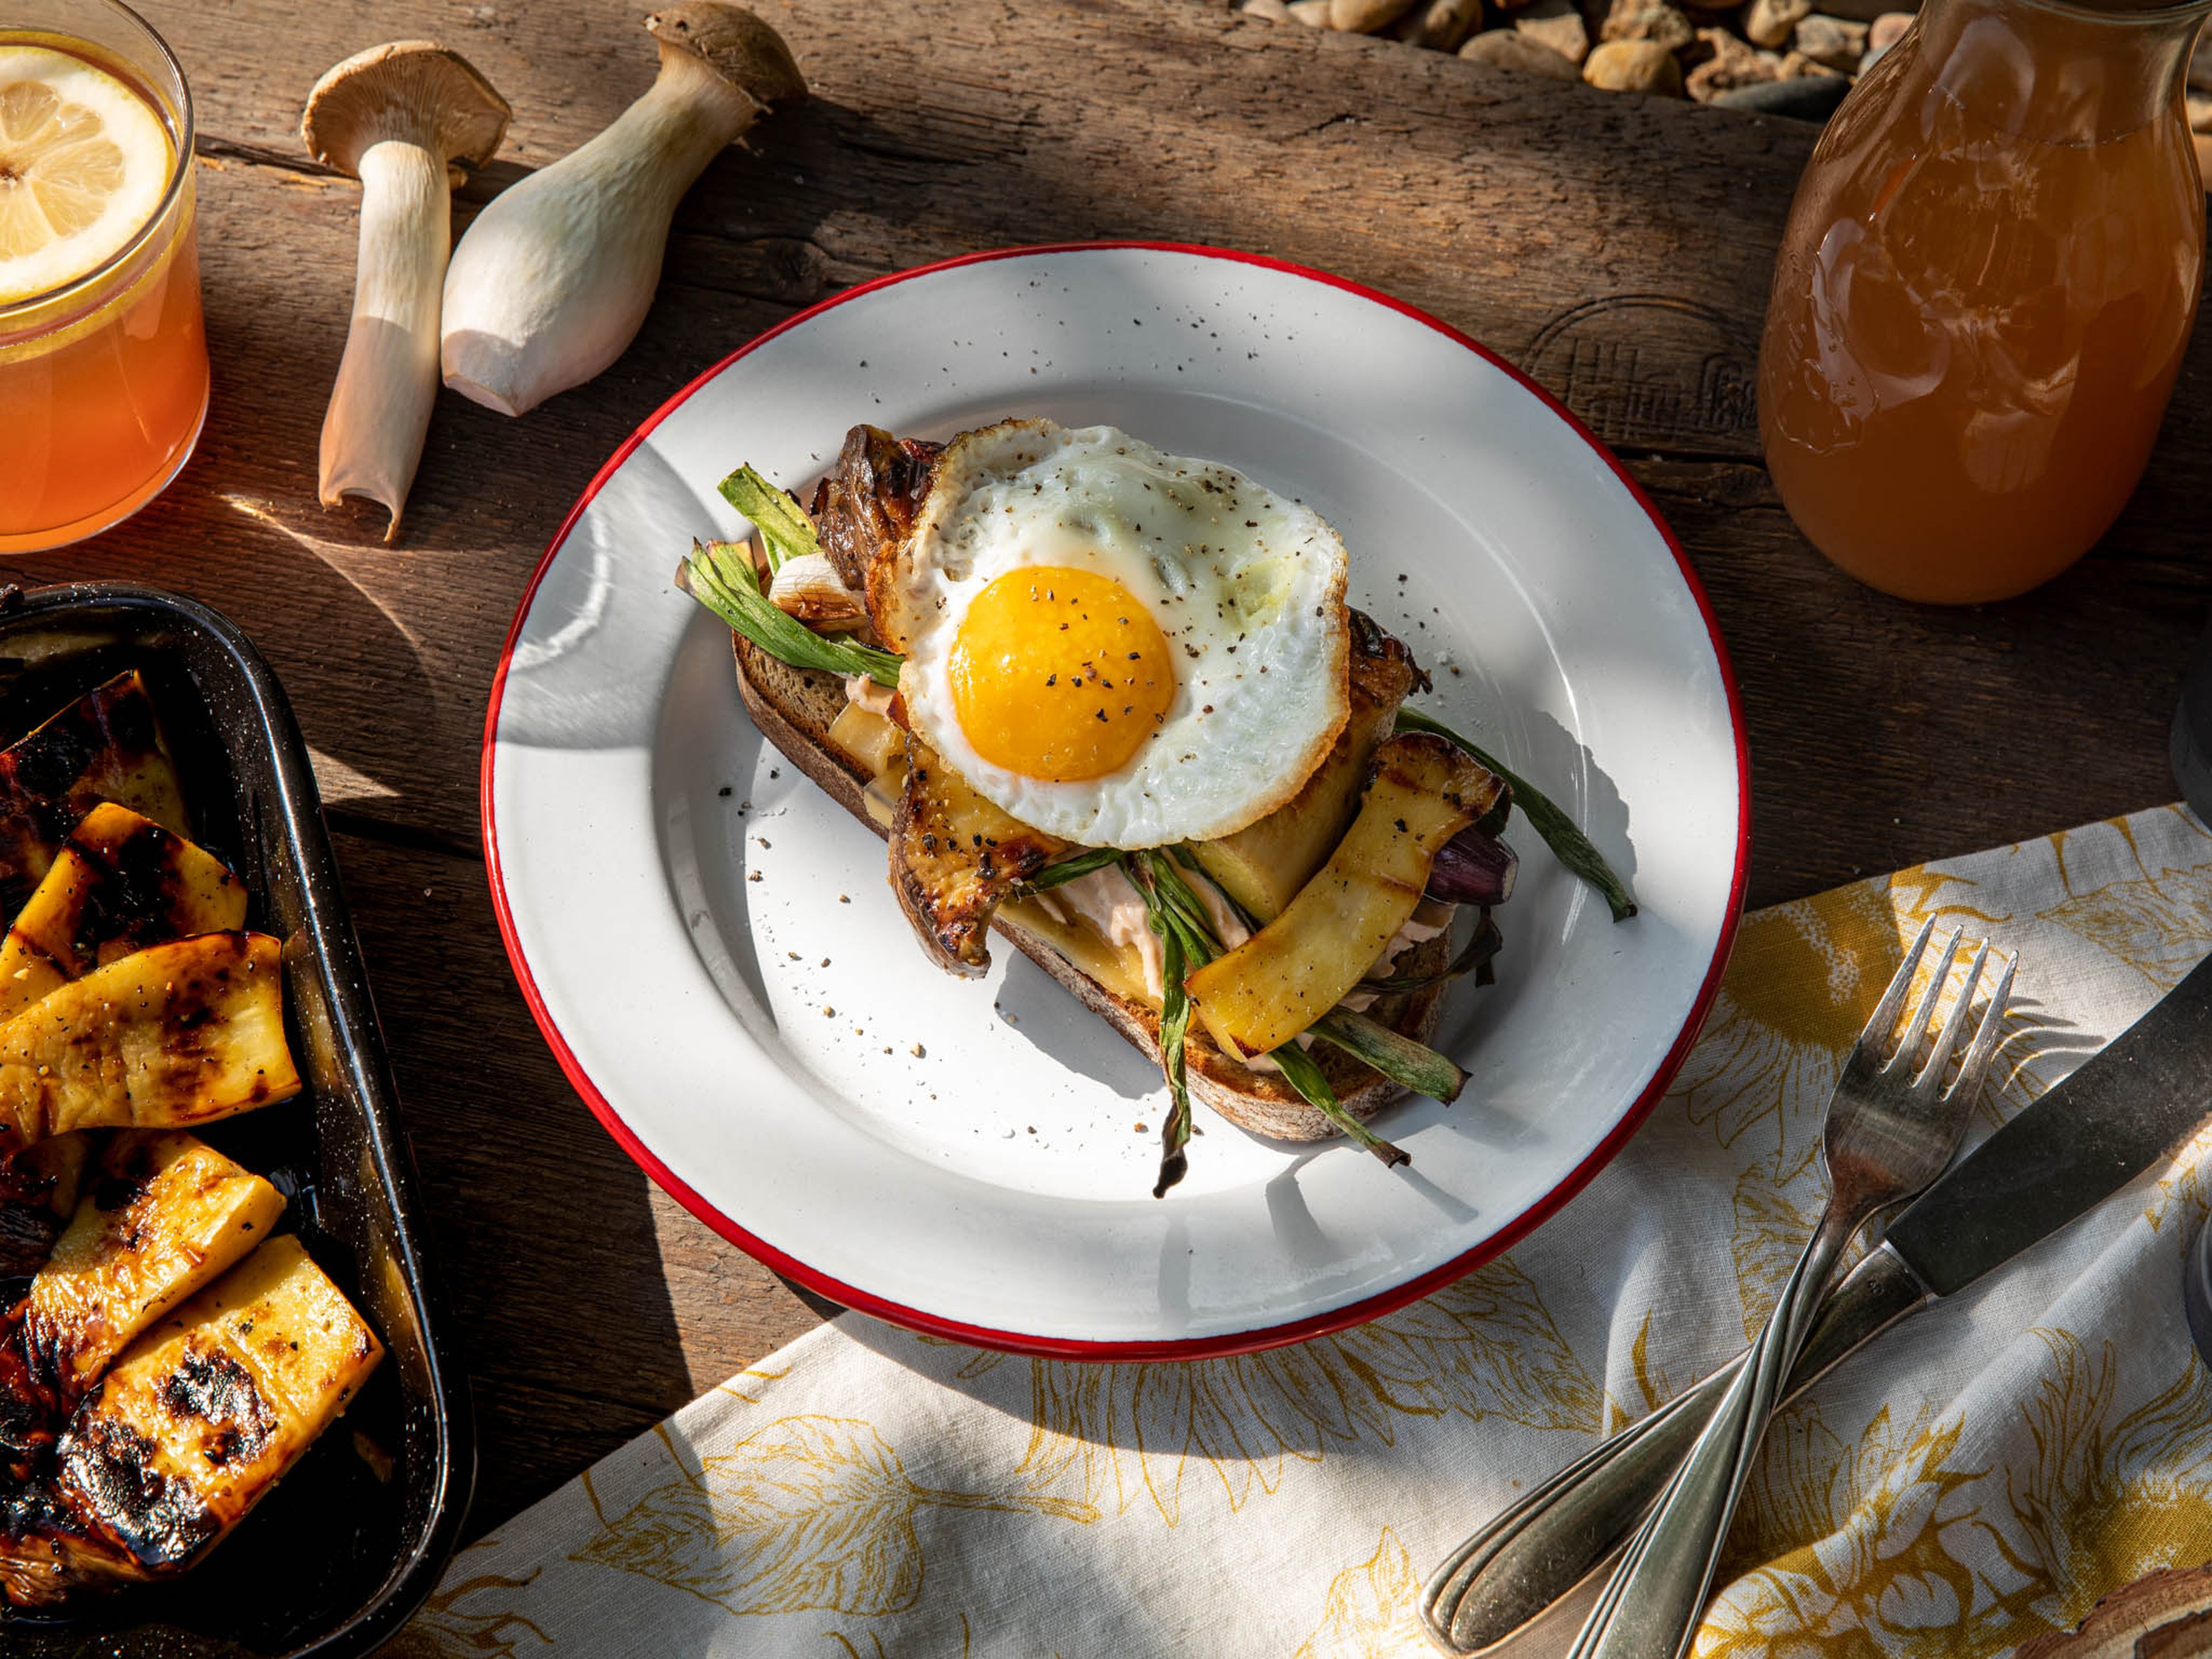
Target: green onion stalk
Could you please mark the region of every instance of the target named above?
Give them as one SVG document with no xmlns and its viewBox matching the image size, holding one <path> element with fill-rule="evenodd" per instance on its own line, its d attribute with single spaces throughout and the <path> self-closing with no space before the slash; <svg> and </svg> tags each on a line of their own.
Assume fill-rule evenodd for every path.
<svg viewBox="0 0 2212 1659">
<path fill-rule="evenodd" d="M 818 537 L 811 519 L 787 495 L 747 464 L 721 480 L 718 489 L 728 503 L 756 526 L 762 537 L 772 574 L 792 558 L 820 552 Z"/>
<path fill-rule="evenodd" d="M 819 635 L 774 605 L 763 590 L 747 547 L 742 543 L 695 542 L 692 552 L 678 570 L 676 584 L 765 653 L 791 665 L 866 678 L 887 688 L 897 687 L 901 658 L 845 637 Z"/>
</svg>

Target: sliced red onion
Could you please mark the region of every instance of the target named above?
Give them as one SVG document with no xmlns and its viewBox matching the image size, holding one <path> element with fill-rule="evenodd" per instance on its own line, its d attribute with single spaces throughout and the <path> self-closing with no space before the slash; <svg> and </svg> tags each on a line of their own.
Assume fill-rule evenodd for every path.
<svg viewBox="0 0 2212 1659">
<path fill-rule="evenodd" d="M 1517 869 L 1517 856 L 1507 843 L 1472 826 L 1459 832 L 1440 850 L 1432 863 L 1425 896 L 1444 902 L 1493 905 L 1504 902 L 1513 891 Z"/>
</svg>

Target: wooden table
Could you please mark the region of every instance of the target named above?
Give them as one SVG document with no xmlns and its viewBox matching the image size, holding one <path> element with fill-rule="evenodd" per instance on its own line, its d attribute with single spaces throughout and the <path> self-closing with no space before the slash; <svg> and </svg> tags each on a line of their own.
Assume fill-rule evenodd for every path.
<svg viewBox="0 0 2212 1659">
<path fill-rule="evenodd" d="M 1198 0 L 763 0 L 817 94 L 717 162 L 681 209 L 659 303 L 638 343 L 601 380 L 516 422 L 445 397 L 398 549 L 380 544 L 380 517 L 326 514 L 314 501 L 317 433 L 349 310 L 358 186 L 307 161 L 295 132 L 305 90 L 331 62 L 385 38 L 441 38 L 485 70 L 517 111 L 503 157 L 463 191 L 462 213 L 599 130 L 653 76 L 636 0 L 137 0 L 179 52 L 196 90 L 214 407 L 196 459 L 161 502 L 105 538 L 8 567 L 11 580 L 122 577 L 184 588 L 245 625 L 285 680 L 313 749 L 434 1215 L 482 1423 L 478 1533 L 828 1312 L 794 1294 L 652 1188 L 571 1092 L 531 1023 L 495 936 L 480 851 L 476 780 L 494 659 L 525 583 L 568 505 L 630 428 L 700 369 L 794 309 L 876 274 L 975 248 L 1103 236 L 1226 243 L 1331 269 L 1425 307 L 1531 369 L 1617 447 L 1674 525 L 1710 590 L 1742 683 L 1755 775 L 1754 903 L 2172 799 L 2164 749 L 2178 680 L 2212 583 L 2192 534 L 2212 436 L 2212 353 L 2191 353 L 2150 473 L 2121 525 L 2078 569 L 2028 600 L 1981 611 L 1916 611 L 1854 586 L 1796 537 L 1758 459 L 1750 376 L 1772 251 L 1813 131 L 1792 124 L 1498 73 L 1395 45 L 1236 17 Z"/>
</svg>

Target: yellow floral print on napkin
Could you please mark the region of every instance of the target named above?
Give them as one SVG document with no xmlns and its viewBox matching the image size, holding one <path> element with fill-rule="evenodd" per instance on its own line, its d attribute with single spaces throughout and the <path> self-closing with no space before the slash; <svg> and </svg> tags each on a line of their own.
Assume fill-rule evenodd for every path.
<svg viewBox="0 0 2212 1659">
<path fill-rule="evenodd" d="M 1883 877 L 1749 916 L 1702 1039 L 1646 1129 L 1559 1215 L 1500 1258 L 1420 1303 L 1354 1329 L 1255 1356 L 1113 1367 L 992 1354 L 844 1316 L 691 1406 L 463 1553 L 395 1650 L 415 1659 L 530 1659 L 538 1655 L 1073 1656 L 1430 1659 L 1417 1611 L 1424 1576 L 1470 1527 L 1729 1355 L 1765 1316 L 1820 1207 L 1819 1129 L 1838 1065 L 1912 934 L 1931 915 L 2019 954 L 2021 976 L 2002 1060 L 1976 1133 L 2012 1115 L 2141 1013 L 2212 947 L 2212 836 L 2170 808 Z M 1701 1659 L 1974 1659 L 2078 1620 L 2097 1599 L 2153 1568 L 2212 1559 L 2212 1380 L 2190 1344 L 2179 1305 L 2181 1254 L 2212 1204 L 2212 1129 L 2063 1232 L 1881 1338 L 1778 1415 L 1752 1483 L 1698 1649 Z M 1557 1652 L 1571 1624 L 1522 1649 Z"/>
<path fill-rule="evenodd" d="M 1024 1511 L 1082 1523 L 1097 1519 L 1091 1504 L 1032 1493 L 928 1490 L 909 1481 L 896 1454 L 868 1422 L 841 1418 L 803 1416 L 780 1419 L 722 1455 L 704 1458 L 696 1472 L 684 1468 L 607 1522 L 571 1559 L 617 1568 L 718 1603 L 734 1613 L 766 1613 L 819 1608 L 872 1616 L 910 1606 L 921 1589 L 925 1565 L 914 1518 L 922 1507 Z"/>
<path fill-rule="evenodd" d="M 1364 1562 L 1340 1571 L 1329 1582 L 1321 1623 L 1292 1656 L 1292 1659 L 1388 1659 L 1423 1641 L 1417 1606 L 1421 1579 L 1403 1543 L 1386 1527 L 1374 1554 Z"/>
<path fill-rule="evenodd" d="M 1366 1325 L 1302 1344 L 1221 1359 L 1101 1366 L 1047 1359 L 1024 1361 L 1031 1373 L 1031 1438 L 1020 1468 L 1041 1488 L 1072 1470 L 1087 1499 L 1121 1511 L 1145 1497 L 1169 1528 L 1178 1524 L 1187 1478 L 1218 1484 L 1231 1511 L 1281 1484 L 1286 1460 L 1319 1462 L 1330 1445 L 1391 1445 L 1402 1419 L 1456 1413 L 1475 1422 L 1492 1414 L 1534 1429 L 1589 1429 L 1599 1422 L 1599 1391 L 1561 1339 L 1535 1287 L 1506 1256 L 1431 1297 Z M 973 1350 L 962 1376 L 978 1377 L 1008 1357 Z"/>
</svg>

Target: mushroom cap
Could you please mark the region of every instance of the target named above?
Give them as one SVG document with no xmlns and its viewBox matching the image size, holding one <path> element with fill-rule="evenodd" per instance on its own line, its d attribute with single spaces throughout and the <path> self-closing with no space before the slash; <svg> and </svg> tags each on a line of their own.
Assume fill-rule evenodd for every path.
<svg viewBox="0 0 2212 1659">
<path fill-rule="evenodd" d="M 644 26 L 663 46 L 680 48 L 703 60 L 725 79 L 763 107 L 805 98 L 807 88 L 785 41 L 773 27 L 745 8 L 716 0 L 684 0 L 647 15 Z"/>
<path fill-rule="evenodd" d="M 482 167 L 499 148 L 512 112 L 508 104 L 465 58 L 434 41 L 401 40 L 369 48 L 331 67 L 311 90 L 302 118 L 301 139 L 314 159 L 356 177 L 361 154 L 377 141 L 397 139 L 416 142 L 447 162 L 451 182 L 460 183 L 464 169 Z"/>
</svg>

